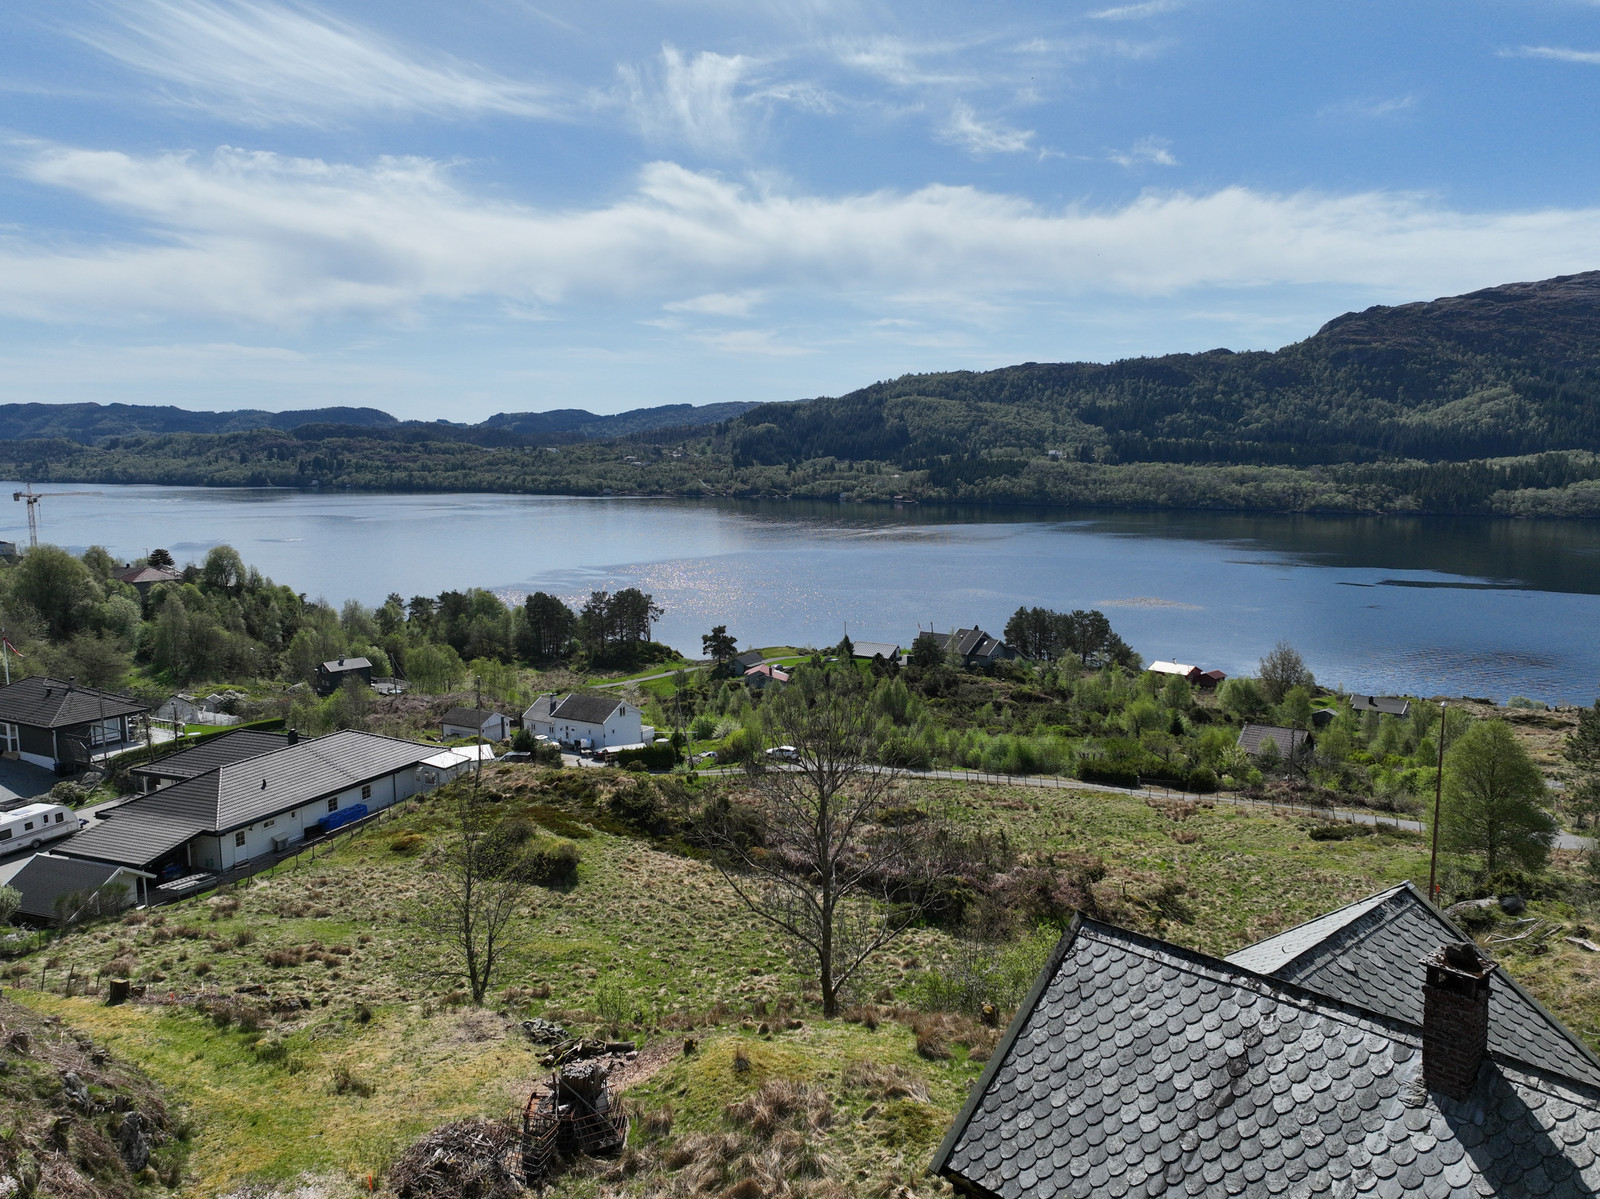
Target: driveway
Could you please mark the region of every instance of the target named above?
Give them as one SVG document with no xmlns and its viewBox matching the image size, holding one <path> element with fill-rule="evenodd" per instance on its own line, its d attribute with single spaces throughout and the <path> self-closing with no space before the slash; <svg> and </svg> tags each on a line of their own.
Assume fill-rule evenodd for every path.
<svg viewBox="0 0 1600 1199">
<path fill-rule="evenodd" d="M 42 799 L 59 780 L 53 772 L 24 762 L 0 759 L 0 810 L 6 810 L 30 802 Z"/>
</svg>

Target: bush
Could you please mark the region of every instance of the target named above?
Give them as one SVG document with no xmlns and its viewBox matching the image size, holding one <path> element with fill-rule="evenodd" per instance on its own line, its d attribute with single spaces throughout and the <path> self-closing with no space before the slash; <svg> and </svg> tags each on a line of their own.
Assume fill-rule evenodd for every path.
<svg viewBox="0 0 1600 1199">
<path fill-rule="evenodd" d="M 678 753 L 670 744 L 649 746 L 642 749 L 619 751 L 615 756 L 617 761 L 626 768 L 630 768 L 636 763 L 642 764 L 642 768 L 653 771 L 671 771 L 678 762 Z"/>
<path fill-rule="evenodd" d="M 1077 776 L 1082 781 L 1127 788 L 1138 788 L 1140 781 L 1140 777 L 1138 771 L 1121 763 L 1091 760 L 1087 760 L 1079 764 Z"/>
<path fill-rule="evenodd" d="M 577 881 L 577 868 L 581 858 L 579 849 L 572 841 L 554 837 L 539 837 L 524 848 L 516 866 L 517 877 L 532 884 L 550 887 L 570 885 Z"/>
<path fill-rule="evenodd" d="M 1373 826 L 1358 824 L 1345 824 L 1334 823 L 1315 826 L 1307 833 L 1310 839 L 1318 841 L 1343 841 L 1370 835 L 1375 831 Z"/>
<path fill-rule="evenodd" d="M 1187 788 L 1198 793 L 1207 793 L 1217 790 L 1217 778 L 1214 772 L 1208 767 L 1200 766 L 1189 773 L 1187 780 Z"/>
</svg>

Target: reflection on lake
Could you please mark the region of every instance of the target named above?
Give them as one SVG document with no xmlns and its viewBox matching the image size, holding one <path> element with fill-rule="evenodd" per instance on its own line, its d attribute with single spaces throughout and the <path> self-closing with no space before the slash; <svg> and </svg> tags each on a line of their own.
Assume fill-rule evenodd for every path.
<svg viewBox="0 0 1600 1199">
<path fill-rule="evenodd" d="M 1587 705 L 1600 690 L 1600 528 L 1584 522 L 1284 516 L 1167 512 L 1079 512 L 491 495 L 432 495 L 104 486 L 100 496 L 52 497 L 40 503 L 41 536 L 77 550 L 98 542 L 125 559 L 165 545 L 182 561 L 225 541 L 275 580 L 335 602 L 484 586 L 511 598 L 542 588 L 576 600 L 592 589 L 639 586 L 668 609 L 657 636 L 692 654 L 712 624 L 726 624 L 742 644 L 832 644 L 848 629 L 856 639 L 908 641 L 918 628 L 980 624 L 997 634 L 1017 606 L 1101 607 L 1140 654 L 1247 672 L 1280 636 L 1297 646 L 1322 682 L 1368 691 L 1534 698 Z M 25 540 L 25 516 L 18 504 L 7 537 Z"/>
</svg>

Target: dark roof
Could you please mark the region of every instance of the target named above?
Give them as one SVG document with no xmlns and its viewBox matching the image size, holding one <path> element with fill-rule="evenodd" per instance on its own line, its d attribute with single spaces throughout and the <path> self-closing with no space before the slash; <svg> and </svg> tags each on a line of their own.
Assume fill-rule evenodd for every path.
<svg viewBox="0 0 1600 1199">
<path fill-rule="evenodd" d="M 934 1168 L 981 1196 L 1189 1197 L 1360 1196 L 1592 1195 L 1600 1188 L 1600 1088 L 1495 1057 L 1486 1060 L 1472 1096 L 1462 1102 L 1426 1088 L 1421 1079 L 1421 1033 L 1415 1025 L 1138 934 L 1079 918 L 1067 933 L 986 1068 L 934 1160 Z"/>
<path fill-rule="evenodd" d="M 1444 942 L 1471 939 L 1430 905 L 1408 882 L 1231 954 L 1227 961 L 1413 1024 L 1422 1023 L 1423 959 Z M 1600 1060 L 1497 966 L 1490 993 L 1490 1048 L 1494 1053 L 1600 1087 Z"/>
<path fill-rule="evenodd" d="M 350 657 L 322 663 L 320 668 L 327 673 L 337 673 L 364 669 L 371 670 L 372 666 L 371 662 L 363 657 Z"/>
<path fill-rule="evenodd" d="M 131 769 L 130 774 L 142 777 L 173 779 L 189 779 L 225 765 L 279 749 L 286 745 L 286 734 L 249 730 L 237 730 L 210 738 L 191 748 L 152 761 Z"/>
<path fill-rule="evenodd" d="M 457 707 L 451 709 L 444 714 L 441 723 L 447 725 L 481 728 L 483 724 L 500 714 L 493 710 L 473 709 Z"/>
<path fill-rule="evenodd" d="M 99 862 L 82 861 L 39 854 L 30 859 L 7 883 L 21 893 L 21 902 L 17 910 L 22 915 L 41 920 L 50 920 L 56 917 L 55 904 L 60 897 L 74 893 L 90 894 L 108 882 L 123 867 Z"/>
<path fill-rule="evenodd" d="M 1263 744 L 1269 740 L 1275 743 L 1281 756 L 1285 758 L 1291 757 L 1308 740 L 1309 734 L 1305 731 L 1251 723 L 1247 723 L 1241 731 L 1237 744 L 1251 754 L 1259 753 Z"/>
<path fill-rule="evenodd" d="M 150 584 L 179 581 L 182 577 L 180 573 L 148 565 L 138 567 L 128 567 L 112 572 L 112 577 L 119 581 L 131 584 Z"/>
<path fill-rule="evenodd" d="M 1371 711 L 1404 717 L 1409 714 L 1410 701 L 1404 697 L 1386 696 L 1373 696 L 1351 695 L 1350 702 L 1352 710 L 1359 712 Z"/>
<path fill-rule="evenodd" d="M 439 751 L 437 746 L 428 746 L 353 730 L 343 730 L 218 768 L 124 804 L 87 829 L 62 843 L 60 851 L 75 856 L 136 865 L 151 862 L 198 833 L 228 831 L 300 806 L 327 795 L 414 765 Z"/>
<path fill-rule="evenodd" d="M 613 697 L 594 694 L 574 693 L 562 700 L 552 711 L 550 719 L 572 720 L 584 723 L 603 724 L 625 701 Z"/>
<path fill-rule="evenodd" d="M 100 719 L 146 712 L 148 707 L 126 697 L 42 676 L 32 676 L 0 688 L 0 720 L 34 727 L 57 728 L 86 724 Z"/>
<path fill-rule="evenodd" d="M 760 650 L 751 650 L 738 655 L 734 660 L 734 666 L 742 672 L 765 661 L 765 656 Z"/>
<path fill-rule="evenodd" d="M 876 656 L 880 656 L 886 660 L 898 658 L 901 654 L 901 647 L 896 643 L 862 641 L 853 643 L 853 656 L 857 658 L 870 659 Z"/>
<path fill-rule="evenodd" d="M 1002 642 L 977 628 L 962 628 L 951 633 L 919 632 L 919 636 L 932 636 L 944 652 L 954 652 L 964 658 L 975 656 L 990 656 L 1004 646 Z"/>
</svg>

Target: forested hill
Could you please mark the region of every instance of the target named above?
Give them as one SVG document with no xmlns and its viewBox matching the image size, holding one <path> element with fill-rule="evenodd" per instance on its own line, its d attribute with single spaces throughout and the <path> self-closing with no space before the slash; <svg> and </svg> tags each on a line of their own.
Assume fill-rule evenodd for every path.
<svg viewBox="0 0 1600 1199">
<path fill-rule="evenodd" d="M 398 421 L 368 408 L 275 415 L 268 427 L 248 424 L 251 414 L 196 414 L 246 422 L 198 432 L 142 426 L 113 434 L 109 422 L 172 409 L 18 406 L 0 411 L 0 477 L 45 482 L 163 483 L 238 486 L 332 486 L 412 490 L 754 497 L 1375 513 L 1466 513 L 1600 517 L 1600 271 L 1340 316 L 1307 339 L 1274 352 L 1213 351 L 1099 364 L 1024 364 L 999 370 L 907 376 L 837 397 L 784 404 L 667 406 L 602 418 L 580 410 L 500 414 L 476 426 Z M 34 425 L 6 424 L 21 408 Z"/>
<path fill-rule="evenodd" d="M 735 463 L 795 463 L 820 456 L 891 461 L 951 483 L 993 475 L 1004 464 L 1056 449 L 1067 460 L 1115 463 L 1148 462 L 1306 465 L 1412 459 L 1440 462 L 1566 450 L 1600 450 L 1600 271 L 1532 283 L 1506 285 L 1458 297 L 1346 314 L 1303 341 L 1273 352 L 1179 354 L 1111 363 L 1027 364 L 997 370 L 905 376 L 836 398 L 754 408 L 724 427 Z"/>
<path fill-rule="evenodd" d="M 707 425 L 733 417 L 755 406 L 747 401 L 705 405 L 664 405 L 605 416 L 579 409 L 496 414 L 478 425 L 400 420 L 375 408 L 334 407 L 273 412 L 249 409 L 227 412 L 195 411 L 169 406 L 22 403 L 0 405 L 0 440 L 63 439 L 85 445 L 100 445 L 109 439 L 148 434 L 221 434 L 265 430 L 332 429 L 411 442 L 434 440 L 493 445 L 534 445 L 570 443 L 597 438 L 613 438 L 669 427 Z"/>
</svg>

